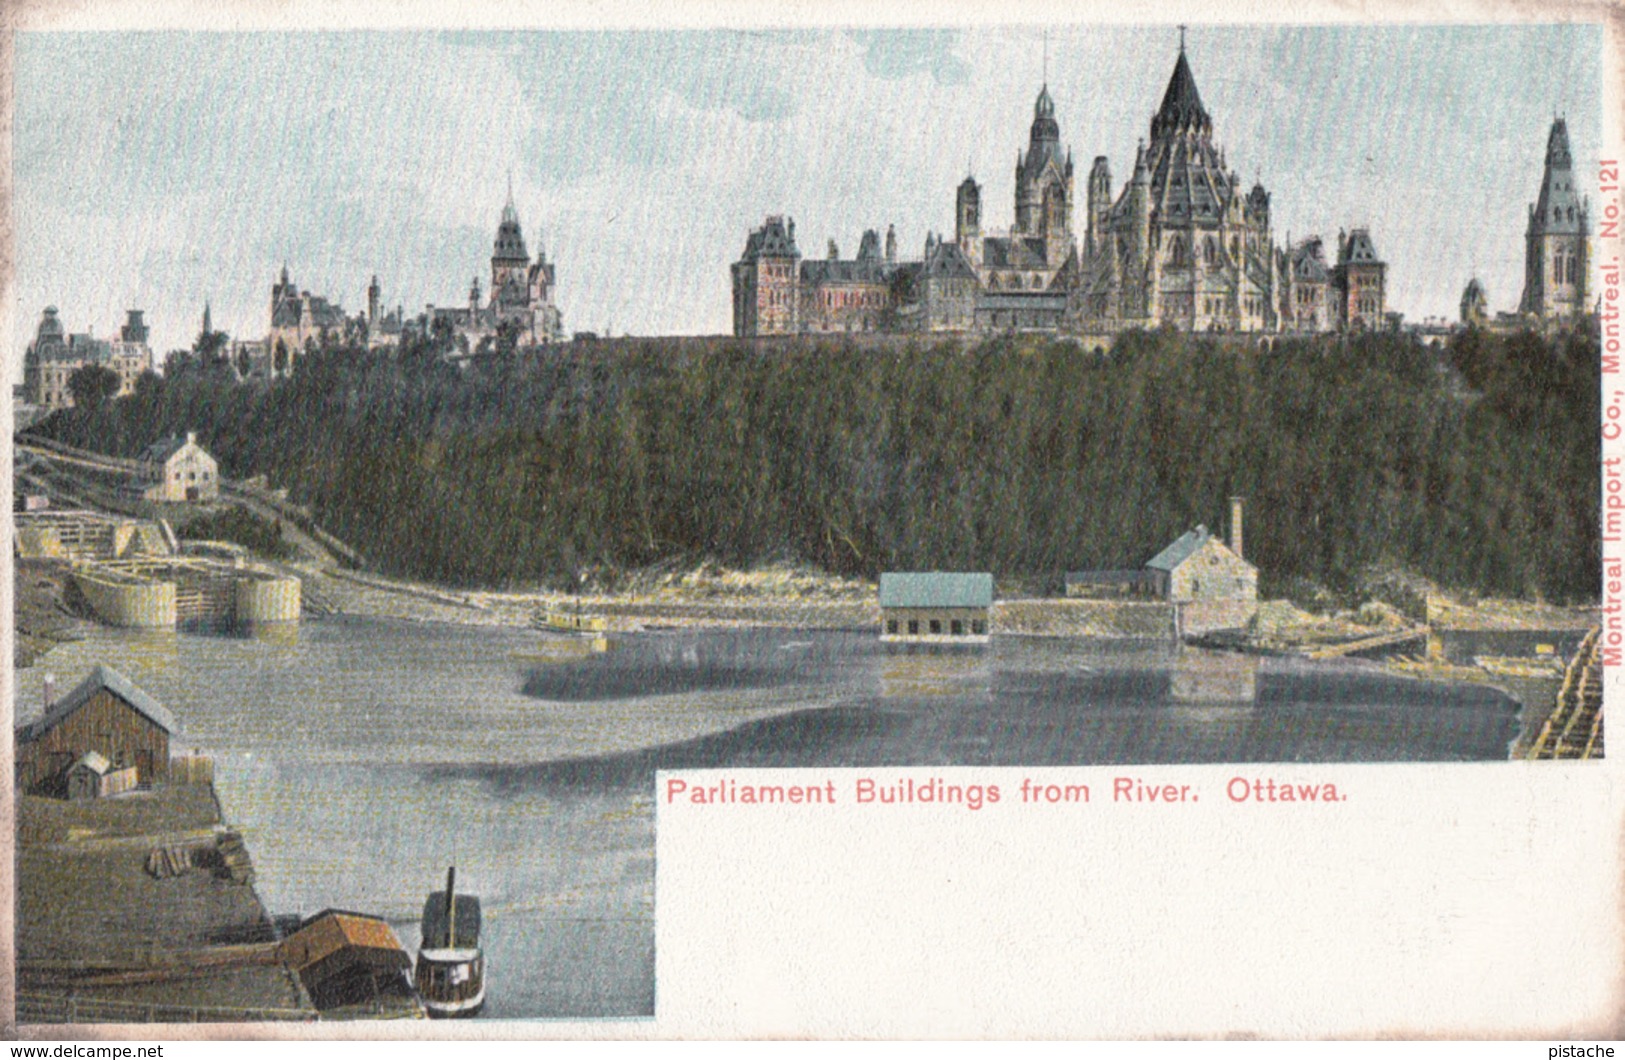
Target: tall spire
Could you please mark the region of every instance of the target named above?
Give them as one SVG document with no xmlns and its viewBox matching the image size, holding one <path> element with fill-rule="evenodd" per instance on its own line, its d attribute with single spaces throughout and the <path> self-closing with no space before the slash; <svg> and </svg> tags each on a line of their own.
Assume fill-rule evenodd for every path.
<svg viewBox="0 0 1625 1060">
<path fill-rule="evenodd" d="M 1203 106 L 1186 56 L 1181 26 L 1181 44 L 1175 67 L 1158 113 L 1152 119 L 1151 134 L 1153 141 L 1168 133 L 1195 131 L 1200 134 L 1211 134 L 1211 120 Z"/>
</svg>

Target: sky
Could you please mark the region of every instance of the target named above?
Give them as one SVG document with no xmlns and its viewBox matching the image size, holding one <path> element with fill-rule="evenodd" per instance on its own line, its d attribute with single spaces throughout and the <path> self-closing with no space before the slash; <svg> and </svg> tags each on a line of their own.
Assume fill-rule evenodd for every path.
<svg viewBox="0 0 1625 1060">
<path fill-rule="evenodd" d="M 294 281 L 359 313 L 375 273 L 387 306 L 464 305 L 471 277 L 488 287 L 491 246 L 509 184 L 531 254 L 542 245 L 556 268 L 565 329 L 641 335 L 730 332 L 730 265 L 767 214 L 792 216 L 803 254 L 821 257 L 830 238 L 852 257 L 863 229 L 896 225 L 902 257 L 919 257 L 928 232 L 952 232 L 955 188 L 969 171 L 983 184 L 984 226 L 1012 223 L 1013 170 L 1046 79 L 1082 199 L 1092 158 L 1107 155 L 1118 195 L 1175 64 L 1180 36 L 1174 25 L 1127 27 L 1029 23 L 1016 26 L 601 31 L 19 32 L 15 38 L 13 377 L 45 306 L 56 305 L 68 330 L 114 334 L 128 307 L 145 310 L 157 351 L 191 345 L 207 300 L 215 327 L 248 339 L 266 334 L 271 283 L 285 262 Z M 1463 286 L 1477 274 L 1495 310 L 1514 310 L 1521 290 L 1525 215 L 1538 190 L 1552 117 L 1566 115 L 1580 185 L 1594 202 L 1602 132 L 1602 33 L 1599 24 L 1261 26 L 1193 25 L 1186 35 L 1188 59 L 1231 169 L 1270 190 L 1276 241 L 1367 225 L 1389 266 L 1388 303 L 1409 319 L 1455 315 Z"/>
</svg>

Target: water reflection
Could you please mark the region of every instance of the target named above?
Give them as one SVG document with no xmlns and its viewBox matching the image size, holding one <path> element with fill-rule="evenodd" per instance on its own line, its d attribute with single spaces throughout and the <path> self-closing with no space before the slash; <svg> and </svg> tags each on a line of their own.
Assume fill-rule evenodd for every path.
<svg viewBox="0 0 1625 1060">
<path fill-rule="evenodd" d="M 1170 666 L 1169 698 L 1175 703 L 1251 703 L 1256 700 L 1259 663 L 1259 657 L 1245 654 L 1187 648 L 1180 651 Z"/>
<path fill-rule="evenodd" d="M 66 688 L 103 661 L 125 672 L 172 710 L 182 726 L 180 745 L 213 754 L 225 813 L 249 838 L 263 898 L 276 914 L 336 906 L 385 912 L 409 937 L 425 892 L 448 863 L 477 884 L 489 914 L 490 1016 L 648 1015 L 654 996 L 653 776 L 657 769 L 839 766 L 1064 765 L 1198 762 L 1503 760 L 1517 731 L 1516 704 L 1492 688 L 1399 680 L 1366 663 L 1309 664 L 1182 650 L 1167 642 L 1002 638 L 975 653 L 888 653 L 872 631 L 726 630 L 617 636 L 604 646 L 527 631 L 338 618 L 232 636 L 97 630 L 17 674 L 18 722 L 36 715 L 46 669 Z"/>
</svg>

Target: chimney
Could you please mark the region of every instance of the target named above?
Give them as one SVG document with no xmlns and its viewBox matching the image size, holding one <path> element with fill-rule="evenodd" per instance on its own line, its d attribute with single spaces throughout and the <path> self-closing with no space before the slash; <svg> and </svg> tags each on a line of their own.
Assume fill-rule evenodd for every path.
<svg viewBox="0 0 1625 1060">
<path fill-rule="evenodd" d="M 455 866 L 448 867 L 446 890 L 447 948 L 456 948 Z"/>
<path fill-rule="evenodd" d="M 1231 510 L 1230 517 L 1230 535 L 1229 548 L 1239 557 L 1244 558 L 1243 547 L 1243 498 L 1238 496 L 1231 496 L 1230 501 Z"/>
<path fill-rule="evenodd" d="M 51 708 L 56 698 L 55 676 L 51 672 L 44 675 L 43 694 L 43 708 L 46 712 Z"/>
<path fill-rule="evenodd" d="M 195 431 L 188 431 L 186 437 L 187 444 L 196 444 L 196 435 Z"/>
</svg>

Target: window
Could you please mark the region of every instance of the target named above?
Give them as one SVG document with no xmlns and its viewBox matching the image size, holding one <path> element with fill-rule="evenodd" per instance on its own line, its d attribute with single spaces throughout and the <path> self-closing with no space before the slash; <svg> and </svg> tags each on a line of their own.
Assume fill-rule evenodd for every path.
<svg viewBox="0 0 1625 1060">
<path fill-rule="evenodd" d="M 896 634 L 898 631 L 898 621 L 894 619 L 889 619 L 886 624 L 888 634 Z"/>
<path fill-rule="evenodd" d="M 942 633 L 942 628 L 941 621 L 937 619 L 931 619 L 929 622 L 930 633 L 935 635 Z"/>
<path fill-rule="evenodd" d="M 960 636 L 964 635 L 964 624 L 962 620 L 956 619 L 951 621 L 950 626 L 950 631 L 953 636 Z"/>
<path fill-rule="evenodd" d="M 972 630 L 975 635 L 986 635 L 986 622 L 982 619 L 974 619 L 972 622 Z"/>
<path fill-rule="evenodd" d="M 917 635 L 919 632 L 919 621 L 910 619 L 908 622 L 908 633 L 911 635 Z"/>
</svg>

